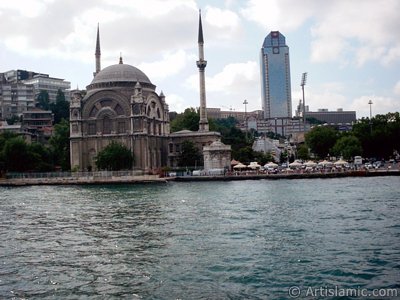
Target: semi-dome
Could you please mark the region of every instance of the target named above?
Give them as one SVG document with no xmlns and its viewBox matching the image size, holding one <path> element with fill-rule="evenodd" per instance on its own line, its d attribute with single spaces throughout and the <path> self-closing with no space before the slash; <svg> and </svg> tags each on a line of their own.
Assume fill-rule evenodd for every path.
<svg viewBox="0 0 400 300">
<path fill-rule="evenodd" d="M 117 64 L 109 66 L 100 71 L 94 78 L 91 83 L 91 85 L 96 84 L 102 83 L 117 82 L 136 82 L 153 85 L 147 75 L 137 68 L 128 64 L 124 64 L 120 63 L 121 64 Z"/>
</svg>

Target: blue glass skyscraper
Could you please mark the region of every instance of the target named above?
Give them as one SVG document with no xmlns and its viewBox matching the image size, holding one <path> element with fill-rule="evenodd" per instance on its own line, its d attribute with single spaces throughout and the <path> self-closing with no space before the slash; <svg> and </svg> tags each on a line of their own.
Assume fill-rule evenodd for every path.
<svg viewBox="0 0 400 300">
<path fill-rule="evenodd" d="M 292 118 L 291 88 L 290 73 L 289 48 L 286 44 L 285 37 L 278 31 L 271 31 L 271 33 L 266 36 L 261 51 L 261 77 L 262 105 L 265 119 L 278 118 Z"/>
</svg>

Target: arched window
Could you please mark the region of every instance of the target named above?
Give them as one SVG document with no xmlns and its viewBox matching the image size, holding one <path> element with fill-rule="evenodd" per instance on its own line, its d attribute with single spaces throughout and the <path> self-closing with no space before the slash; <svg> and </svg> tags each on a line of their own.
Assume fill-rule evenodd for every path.
<svg viewBox="0 0 400 300">
<path fill-rule="evenodd" d="M 110 134 L 111 132 L 111 124 L 112 126 L 110 118 L 107 116 L 105 116 L 103 120 L 103 134 Z"/>
</svg>

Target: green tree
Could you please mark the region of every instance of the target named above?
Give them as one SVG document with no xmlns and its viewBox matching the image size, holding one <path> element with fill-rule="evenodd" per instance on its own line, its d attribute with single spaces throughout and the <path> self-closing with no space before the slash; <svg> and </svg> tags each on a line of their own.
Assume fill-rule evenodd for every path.
<svg viewBox="0 0 400 300">
<path fill-rule="evenodd" d="M 36 101 L 37 101 L 36 107 L 40 108 L 44 110 L 49 110 L 50 108 L 50 104 L 49 95 L 47 91 L 45 90 L 41 90 L 37 97 Z"/>
<path fill-rule="evenodd" d="M 120 170 L 131 169 L 133 164 L 134 160 L 131 150 L 125 146 L 119 143 L 112 141 L 109 145 L 99 152 L 96 158 L 96 165 L 98 169 L 103 170 L 110 170 L 115 171 Z"/>
<path fill-rule="evenodd" d="M 333 154 L 337 156 L 343 156 L 343 158 L 347 160 L 351 159 L 355 156 L 363 154 L 362 153 L 362 149 L 361 144 L 358 138 L 352 135 L 347 135 L 339 138 L 336 142 L 332 149 Z"/>
<path fill-rule="evenodd" d="M 309 155 L 308 150 L 309 152 L 307 145 L 305 144 L 301 144 L 297 149 L 297 158 L 302 159 L 300 160 L 305 160 L 309 159 Z"/>
<path fill-rule="evenodd" d="M 179 114 L 172 120 L 171 125 L 171 132 L 176 132 L 181 130 L 185 130 L 197 131 L 199 128 L 199 112 L 197 111 L 193 108 L 188 108 L 186 109 L 185 109 L 184 113 Z"/>
<path fill-rule="evenodd" d="M 69 140 L 70 134 L 69 122 L 63 118 L 59 123 L 54 126 L 54 131 L 52 136 L 49 141 L 53 153 L 54 165 L 61 166 L 62 170 L 70 170 L 70 144 Z"/>
<path fill-rule="evenodd" d="M 69 120 L 69 102 L 65 100 L 65 95 L 60 88 L 57 93 L 56 101 L 55 103 L 51 103 L 49 106 L 54 115 L 54 123 L 56 124 L 60 123 L 62 119 Z"/>
<path fill-rule="evenodd" d="M 2 155 L 5 163 L 5 169 L 12 172 L 21 172 L 33 169 L 34 165 L 35 158 L 29 148 L 29 147 L 22 137 L 14 137 L 6 141 L 4 146 Z"/>
<path fill-rule="evenodd" d="M 335 144 L 338 137 L 338 132 L 334 129 L 330 127 L 326 126 L 319 126 L 315 127 L 305 135 L 306 143 L 314 154 L 321 158 L 325 158 L 329 153 L 331 149 Z"/>
<path fill-rule="evenodd" d="M 400 139 L 398 138 L 400 135 L 400 115 L 398 111 L 394 113 L 389 113 L 385 115 L 377 115 L 370 120 L 369 118 L 363 118 L 357 121 L 353 126 L 352 133 L 360 140 L 363 150 L 363 154 L 365 157 L 388 158 L 392 156 L 394 150 L 400 150 Z"/>
<path fill-rule="evenodd" d="M 256 161 L 262 166 L 269 162 L 274 161 L 273 156 L 272 158 L 271 152 L 267 152 L 267 153 L 257 151 L 253 151 L 253 155 L 254 161 Z"/>
<path fill-rule="evenodd" d="M 194 166 L 203 164 L 202 156 L 201 155 L 198 149 L 193 142 L 189 140 L 186 140 L 182 142 L 181 147 L 181 151 L 180 156 L 178 160 L 178 166 L 183 167 L 192 167 Z"/>
<path fill-rule="evenodd" d="M 21 121 L 21 117 L 20 117 L 16 115 L 12 115 L 10 118 L 6 119 L 8 125 L 13 125 Z"/>
<path fill-rule="evenodd" d="M 235 156 L 233 156 L 235 159 L 243 163 L 248 164 L 253 161 L 255 161 L 254 156 L 254 152 L 251 146 L 244 146 L 246 147 L 239 148 L 239 149 L 235 151 Z"/>
<path fill-rule="evenodd" d="M 28 145 L 28 150 L 30 154 L 31 164 L 32 164 L 32 168 L 34 171 L 45 172 L 53 170 L 52 157 L 51 153 L 48 148 L 39 143 L 33 142 L 35 143 L 29 144 Z"/>
</svg>

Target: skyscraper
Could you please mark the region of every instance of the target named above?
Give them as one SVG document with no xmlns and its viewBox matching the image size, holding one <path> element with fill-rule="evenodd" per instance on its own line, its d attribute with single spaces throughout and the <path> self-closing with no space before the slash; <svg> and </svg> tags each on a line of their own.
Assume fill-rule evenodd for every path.
<svg viewBox="0 0 400 300">
<path fill-rule="evenodd" d="M 286 44 L 285 37 L 278 31 L 271 31 L 271 33 L 267 35 L 261 49 L 261 73 L 262 105 L 264 113 L 264 118 L 268 119 L 275 118 L 292 118 L 291 88 L 290 73 L 289 48 Z"/>
</svg>

